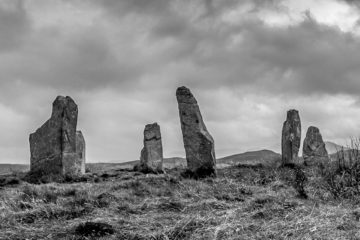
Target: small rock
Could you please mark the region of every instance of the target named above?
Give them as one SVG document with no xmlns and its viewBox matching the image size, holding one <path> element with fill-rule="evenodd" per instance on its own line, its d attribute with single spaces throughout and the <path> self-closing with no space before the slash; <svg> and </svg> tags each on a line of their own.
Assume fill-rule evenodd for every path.
<svg viewBox="0 0 360 240">
<path fill-rule="evenodd" d="M 105 223 L 97 222 L 87 222 L 82 224 L 81 224 L 75 229 L 75 233 L 78 235 L 96 237 L 101 237 L 114 234 L 115 232 L 114 228 L 109 224 Z"/>
</svg>

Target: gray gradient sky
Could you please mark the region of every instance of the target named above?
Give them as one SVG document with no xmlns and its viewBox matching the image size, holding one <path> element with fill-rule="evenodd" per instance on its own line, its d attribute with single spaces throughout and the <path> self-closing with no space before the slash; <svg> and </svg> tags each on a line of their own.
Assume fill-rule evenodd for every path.
<svg viewBox="0 0 360 240">
<path fill-rule="evenodd" d="M 190 88 L 198 101 L 207 127 L 215 139 L 216 153 L 218 157 L 246 151 L 266 148 L 279 152 L 282 123 L 289 108 L 299 109 L 304 134 L 309 125 L 319 126 L 325 140 L 341 143 L 351 136 L 359 136 L 360 126 L 360 5 L 356 1 L 334 0 L 241 0 L 58 0 L 1 0 L 0 8 L 0 163 L 29 163 L 29 150 L 28 135 L 44 123 L 51 115 L 51 104 L 57 95 L 70 95 L 79 105 L 79 129 L 83 131 L 87 144 L 88 162 L 119 162 L 138 159 L 142 145 L 142 134 L 145 123 L 158 122 L 161 127 L 165 157 L 184 156 L 175 92 L 177 87 L 184 85 Z"/>
</svg>

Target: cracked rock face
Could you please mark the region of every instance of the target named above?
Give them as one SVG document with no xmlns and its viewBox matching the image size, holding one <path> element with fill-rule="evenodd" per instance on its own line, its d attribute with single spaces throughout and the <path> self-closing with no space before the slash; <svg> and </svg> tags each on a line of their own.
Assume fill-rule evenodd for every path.
<svg viewBox="0 0 360 240">
<path fill-rule="evenodd" d="M 157 123 L 152 124 L 145 125 L 144 136 L 144 146 L 141 152 L 140 162 L 138 171 L 147 172 L 159 173 L 163 172 L 163 152 L 161 136 L 160 127 Z"/>
<path fill-rule="evenodd" d="M 296 110 L 289 110 L 287 113 L 287 118 L 283 125 L 282 134 L 282 165 L 295 163 L 298 157 L 299 147 L 300 149 L 301 133 L 301 123 L 298 111 Z"/>
<path fill-rule="evenodd" d="M 78 108 L 75 102 L 69 97 L 58 96 L 53 103 L 51 118 L 47 121 L 34 133 L 30 134 L 29 138 L 31 157 L 30 162 L 31 172 L 40 172 L 44 175 L 49 174 L 72 175 L 77 175 L 85 173 L 85 141 L 81 133 L 76 131 L 78 112 Z M 82 155 L 77 150 L 77 148 L 81 149 Z"/>
<path fill-rule="evenodd" d="M 181 126 L 183 137 L 183 139 L 186 155 L 188 170 L 191 173 L 196 177 L 215 176 L 216 174 L 216 161 L 214 147 L 214 140 L 206 128 L 205 124 L 204 124 L 200 110 L 196 100 L 188 88 L 184 87 L 179 87 L 176 92 L 176 95 L 178 103 Z"/>
<path fill-rule="evenodd" d="M 304 164 L 308 166 L 311 166 L 324 163 L 324 161 L 328 161 L 329 159 L 328 153 L 325 146 L 322 136 L 318 128 L 313 126 L 312 126 L 308 128 L 306 136 L 303 143 L 303 152 Z"/>
</svg>

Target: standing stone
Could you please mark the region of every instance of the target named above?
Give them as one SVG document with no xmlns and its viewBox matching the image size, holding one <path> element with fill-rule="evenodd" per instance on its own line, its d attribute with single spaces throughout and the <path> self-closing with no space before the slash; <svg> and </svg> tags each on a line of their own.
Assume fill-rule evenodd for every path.
<svg viewBox="0 0 360 240">
<path fill-rule="evenodd" d="M 179 87 L 176 92 L 176 95 L 178 103 L 183 139 L 186 155 L 188 171 L 194 178 L 210 176 L 216 176 L 216 161 L 214 147 L 214 140 L 207 130 L 202 118 L 199 107 L 196 100 L 188 88 L 184 87 Z"/>
<path fill-rule="evenodd" d="M 85 173 L 85 141 L 81 132 L 76 131 L 78 112 L 78 108 L 75 102 L 69 97 L 58 96 L 53 103 L 52 115 L 49 120 L 44 123 L 35 133 L 30 134 L 29 140 L 30 144 L 31 159 L 30 160 L 30 171 L 42 175 L 71 175 L 69 176 L 79 175 Z"/>
<path fill-rule="evenodd" d="M 161 136 L 160 127 L 157 123 L 152 123 L 154 124 L 149 124 L 145 126 L 144 135 L 144 141 L 143 139 L 144 146 L 141 152 L 140 164 L 137 168 L 137 170 L 144 172 L 160 173 L 163 172 L 163 152 Z"/>
<path fill-rule="evenodd" d="M 328 153 L 326 149 L 325 144 L 323 141 L 322 136 L 318 128 L 313 126 L 310 126 L 307 131 L 306 138 L 304 139 L 303 146 L 303 152 L 304 164 L 308 166 L 312 166 L 318 164 L 322 164 L 329 159 Z"/>
<path fill-rule="evenodd" d="M 290 164 L 294 164 L 297 159 L 300 146 L 301 136 L 301 123 L 298 111 L 296 110 L 289 110 L 287 113 L 287 118 L 283 125 L 282 134 L 282 163 L 283 165 Z"/>
</svg>

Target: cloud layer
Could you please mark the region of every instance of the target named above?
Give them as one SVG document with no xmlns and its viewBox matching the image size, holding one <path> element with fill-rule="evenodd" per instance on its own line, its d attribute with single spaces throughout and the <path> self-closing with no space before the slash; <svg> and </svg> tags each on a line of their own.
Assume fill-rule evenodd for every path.
<svg viewBox="0 0 360 240">
<path fill-rule="evenodd" d="M 264 148 L 279 151 L 281 127 L 289 107 L 300 110 L 304 131 L 311 125 L 319 126 L 325 139 L 341 142 L 350 136 L 357 136 L 360 128 L 357 119 L 360 114 L 358 94 L 360 90 L 360 66 L 359 10 L 354 1 L 316 0 L 297 1 L 293 0 L 274 1 L 168 0 L 105 0 L 77 0 L 37 1 L 8 0 L 0 2 L 0 109 L 3 113 L 0 124 L 3 135 L 0 141 L 0 162 L 14 162 L 29 163 L 28 134 L 36 130 L 50 115 L 52 102 L 57 95 L 71 95 L 79 105 L 79 126 L 86 136 L 89 160 L 94 162 L 103 161 L 124 161 L 138 159 L 140 152 L 144 125 L 151 122 L 159 122 L 162 131 L 165 156 L 184 156 L 175 95 L 177 86 L 185 85 L 191 88 L 198 100 L 209 130 L 215 136 L 217 156 Z"/>
</svg>

